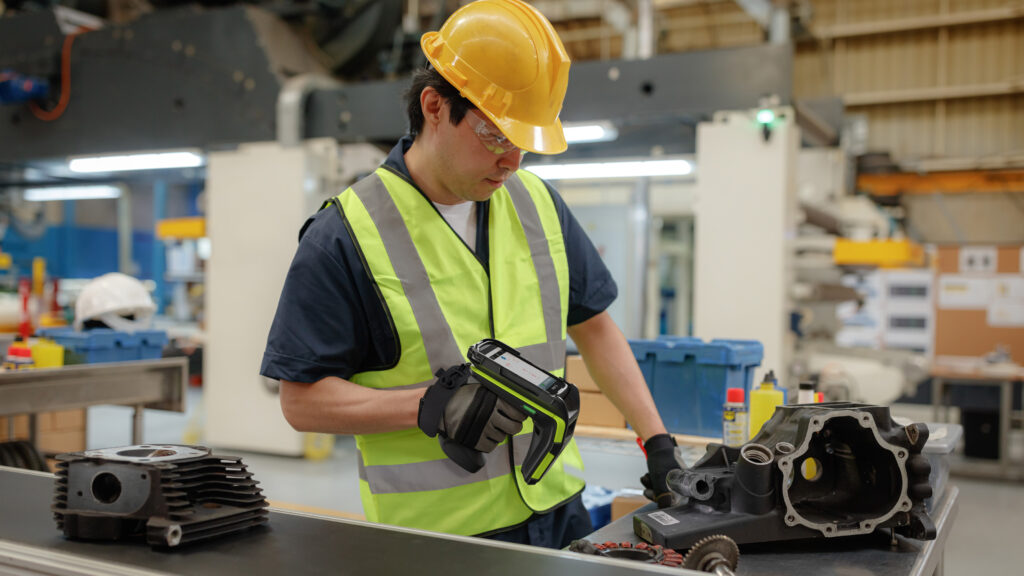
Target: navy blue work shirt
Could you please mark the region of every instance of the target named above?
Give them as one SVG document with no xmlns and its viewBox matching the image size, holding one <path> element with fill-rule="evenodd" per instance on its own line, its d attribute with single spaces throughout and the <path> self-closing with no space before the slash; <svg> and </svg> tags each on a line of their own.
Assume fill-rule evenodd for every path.
<svg viewBox="0 0 1024 576">
<path fill-rule="evenodd" d="M 399 353 L 398 343 L 392 332 L 383 303 L 371 282 L 369 271 L 363 266 L 354 242 L 336 208 L 320 210 L 307 222 L 300 233 L 299 245 L 288 272 L 268 338 L 260 373 L 272 379 L 311 383 L 331 375 L 349 380 L 356 373 L 389 368 L 397 362 Z M 570 326 L 580 323 L 605 310 L 617 296 L 617 287 L 595 248 L 558 193 L 547 185 L 555 204 L 566 245 L 570 286 L 567 322 Z M 484 266 L 488 265 L 488 233 L 487 218 L 489 202 L 477 202 L 477 232 L 476 251 Z M 382 166 L 412 182 L 403 156 L 414 140 L 406 135 L 391 151 Z"/>
</svg>

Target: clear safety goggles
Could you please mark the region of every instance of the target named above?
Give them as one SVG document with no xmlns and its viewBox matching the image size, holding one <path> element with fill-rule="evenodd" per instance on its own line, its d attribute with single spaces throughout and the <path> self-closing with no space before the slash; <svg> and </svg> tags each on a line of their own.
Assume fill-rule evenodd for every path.
<svg viewBox="0 0 1024 576">
<path fill-rule="evenodd" d="M 487 150 L 497 155 L 502 155 L 514 151 L 518 151 L 521 157 L 525 155 L 527 151 L 519 148 L 512 143 L 507 137 L 495 128 L 491 127 L 475 110 L 468 109 L 466 117 L 472 129 Z"/>
</svg>

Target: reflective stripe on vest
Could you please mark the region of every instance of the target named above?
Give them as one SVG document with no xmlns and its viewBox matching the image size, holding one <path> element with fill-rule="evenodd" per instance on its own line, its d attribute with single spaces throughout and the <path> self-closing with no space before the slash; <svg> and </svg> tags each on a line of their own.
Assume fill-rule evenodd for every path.
<svg viewBox="0 0 1024 576">
<path fill-rule="evenodd" d="M 506 185 L 526 235 L 542 297 L 543 316 L 547 343 L 560 343 L 549 350 L 551 358 L 527 358 L 550 370 L 564 366 L 565 350 L 565 313 L 559 297 L 557 274 L 537 208 L 526 187 L 518 177 L 511 177 Z"/>
<path fill-rule="evenodd" d="M 476 473 L 468 473 L 449 459 L 425 461 L 413 464 L 398 465 L 364 466 L 362 462 L 362 454 L 358 454 L 358 477 L 373 486 L 375 493 L 400 493 L 436 489 L 442 489 L 458 485 L 467 484 L 508 474 L 508 442 L 497 447 L 482 469 Z M 515 436 L 515 464 L 520 467 L 525 460 L 533 434 Z M 438 485 L 432 487 L 427 484 L 431 479 L 439 481 Z M 459 482 L 451 482 L 452 477 L 462 478 Z M 582 469 L 575 469 L 578 475 L 582 475 Z"/>
<path fill-rule="evenodd" d="M 530 173 L 514 177 L 491 197 L 489 214 L 490 274 L 423 195 L 397 175 L 383 168 L 338 196 L 337 205 L 393 323 L 401 357 L 393 368 L 354 375 L 351 381 L 374 388 L 405 389 L 430 385 L 434 371 L 465 361 L 465 349 L 482 338 L 493 336 L 523 351 L 526 358 L 559 375 L 564 367 L 565 319 L 568 297 L 568 269 L 558 216 L 545 185 Z M 365 511 L 369 520 L 462 534 L 485 533 L 522 522 L 536 510 L 550 509 L 582 490 L 582 459 L 572 443 L 539 484 L 526 487 L 516 467 L 516 482 L 509 470 L 507 442 L 487 456 L 484 470 L 470 475 L 449 461 L 435 440 L 416 429 L 356 436 L 360 452 L 360 487 Z M 525 453 L 533 426 L 528 420 L 521 435 L 512 440 L 516 453 Z M 565 465 L 578 472 L 568 475 Z"/>
</svg>

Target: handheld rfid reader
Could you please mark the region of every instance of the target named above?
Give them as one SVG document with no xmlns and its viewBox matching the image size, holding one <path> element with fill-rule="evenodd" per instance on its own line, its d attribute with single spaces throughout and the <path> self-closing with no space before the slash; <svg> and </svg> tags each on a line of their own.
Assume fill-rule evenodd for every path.
<svg viewBox="0 0 1024 576">
<path fill-rule="evenodd" d="M 533 437 L 521 468 L 522 475 L 528 485 L 538 483 L 571 440 L 579 412 L 580 402 L 578 389 L 570 383 L 545 371 L 523 358 L 518 351 L 497 340 L 485 339 L 469 348 L 468 355 L 473 370 L 481 384 L 490 390 L 502 400 L 524 413 L 534 424 Z"/>
</svg>

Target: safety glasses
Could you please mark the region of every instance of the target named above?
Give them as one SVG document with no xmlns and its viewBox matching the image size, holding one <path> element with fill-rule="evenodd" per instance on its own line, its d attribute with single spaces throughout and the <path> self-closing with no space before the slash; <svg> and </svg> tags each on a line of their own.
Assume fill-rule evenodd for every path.
<svg viewBox="0 0 1024 576">
<path fill-rule="evenodd" d="M 471 128 L 487 150 L 497 155 L 503 155 L 513 151 L 518 151 L 521 157 L 526 154 L 526 150 L 521 149 L 514 145 L 508 138 L 495 128 L 491 126 L 475 111 L 471 109 L 467 111 L 466 118 Z"/>
</svg>

